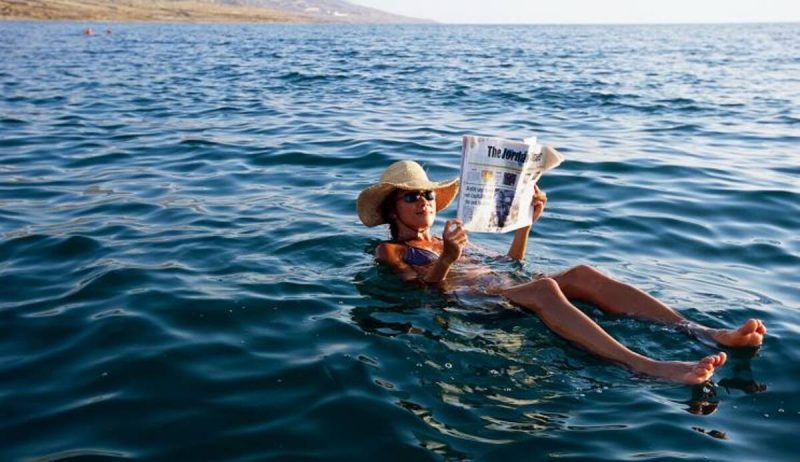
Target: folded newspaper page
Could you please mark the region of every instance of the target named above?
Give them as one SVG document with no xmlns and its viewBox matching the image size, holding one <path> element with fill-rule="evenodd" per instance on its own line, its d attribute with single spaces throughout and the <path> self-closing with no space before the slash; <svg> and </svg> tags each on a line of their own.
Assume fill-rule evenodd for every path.
<svg viewBox="0 0 800 462">
<path fill-rule="evenodd" d="M 511 231 L 532 224 L 532 202 L 535 185 L 542 173 L 558 166 L 564 160 L 557 151 L 547 146 L 543 147 L 536 143 L 535 137 L 519 141 L 488 137 L 465 135 L 463 139 L 459 198 L 457 216 L 464 224 L 465 229 L 472 232 L 484 232 L 499 233 Z"/>
</svg>

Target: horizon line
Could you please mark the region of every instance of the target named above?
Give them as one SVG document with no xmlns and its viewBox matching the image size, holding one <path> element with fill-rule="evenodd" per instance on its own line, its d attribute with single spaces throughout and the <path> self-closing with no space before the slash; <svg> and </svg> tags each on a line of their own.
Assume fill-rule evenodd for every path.
<svg viewBox="0 0 800 462">
<path fill-rule="evenodd" d="M 0 21 L 37 22 L 114 23 L 146 23 L 179 24 L 252 24 L 275 25 L 314 25 L 357 26 L 393 25 L 438 26 L 651 26 L 662 25 L 666 26 L 679 25 L 785 25 L 800 24 L 800 20 L 762 21 L 700 21 L 648 22 L 484 22 L 443 22 L 422 18 L 411 18 L 422 20 L 418 22 L 341 22 L 287 21 L 238 21 L 190 20 L 174 21 L 170 20 L 122 19 L 106 19 L 86 18 L 88 19 L 0 17 Z"/>
</svg>

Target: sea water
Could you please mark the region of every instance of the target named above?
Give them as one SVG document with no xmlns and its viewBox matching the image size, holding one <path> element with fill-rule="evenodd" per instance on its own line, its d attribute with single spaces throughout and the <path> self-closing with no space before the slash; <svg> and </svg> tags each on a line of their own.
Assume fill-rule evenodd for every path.
<svg viewBox="0 0 800 462">
<path fill-rule="evenodd" d="M 797 25 L 595 26 L 425 26 L 89 24 L 101 33 L 83 37 L 84 23 L 2 22 L 0 26 L 0 451 L 1 460 L 594 460 L 795 460 L 798 445 L 800 354 L 800 180 L 800 32 Z M 457 176 L 462 134 L 538 138 L 562 151 L 567 161 L 540 181 L 550 200 L 533 232 L 524 265 L 497 264 L 497 269 L 521 280 L 585 263 L 644 289 L 699 323 L 733 327 L 754 316 L 765 321 L 770 333 L 759 351 L 733 351 L 711 385 L 692 387 L 647 379 L 594 357 L 557 338 L 536 318 L 500 300 L 459 298 L 405 285 L 374 263 L 371 253 L 388 231 L 362 227 L 355 213 L 355 197 L 394 160 L 417 159 L 435 181 Z M 580 307 L 629 348 L 656 358 L 691 360 L 720 350 L 667 326 L 607 315 L 588 304 Z M 471 235 L 487 253 L 506 251 L 510 235 Z M 453 207 L 439 215 L 436 231 L 455 213 Z"/>
</svg>

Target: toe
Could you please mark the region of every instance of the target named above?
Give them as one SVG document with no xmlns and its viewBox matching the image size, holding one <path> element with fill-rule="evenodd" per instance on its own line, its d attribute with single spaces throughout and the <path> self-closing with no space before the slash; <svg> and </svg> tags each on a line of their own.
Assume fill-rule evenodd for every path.
<svg viewBox="0 0 800 462">
<path fill-rule="evenodd" d="M 759 328 L 759 324 L 758 320 L 754 319 L 749 319 L 749 320 L 745 322 L 745 324 L 738 330 L 742 334 L 748 334 L 754 332 Z"/>
<path fill-rule="evenodd" d="M 696 371 L 696 375 L 700 382 L 706 381 L 712 376 L 714 371 L 713 367 L 708 367 L 706 368 L 700 369 Z"/>
</svg>

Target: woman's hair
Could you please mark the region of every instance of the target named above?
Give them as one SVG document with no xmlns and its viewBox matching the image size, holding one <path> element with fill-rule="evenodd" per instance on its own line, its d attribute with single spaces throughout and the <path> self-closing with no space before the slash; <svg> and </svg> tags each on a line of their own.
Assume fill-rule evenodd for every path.
<svg viewBox="0 0 800 462">
<path fill-rule="evenodd" d="M 395 195 L 395 190 L 386 196 L 380 206 L 380 211 L 382 219 L 389 224 L 391 237 L 393 241 L 398 239 L 398 226 L 395 220 L 395 208 L 396 204 Z"/>
</svg>

